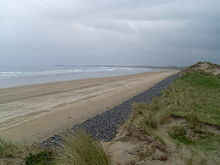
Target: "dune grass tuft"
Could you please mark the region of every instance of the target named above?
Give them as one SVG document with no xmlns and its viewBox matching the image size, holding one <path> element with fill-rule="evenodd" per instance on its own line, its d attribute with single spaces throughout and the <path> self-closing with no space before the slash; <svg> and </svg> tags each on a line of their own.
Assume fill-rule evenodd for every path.
<svg viewBox="0 0 220 165">
<path fill-rule="evenodd" d="M 149 127 L 153 129 L 157 129 L 159 125 L 159 113 L 156 111 L 154 111 L 150 110 L 152 111 L 147 111 L 147 113 L 145 113 L 144 121 Z"/>
<path fill-rule="evenodd" d="M 78 133 L 72 136 L 66 137 L 63 145 L 61 154 L 59 164 L 66 165 L 111 165 L 111 161 L 109 156 L 106 154 L 104 149 L 101 144 L 86 133 L 82 131 L 79 131 Z"/>
<path fill-rule="evenodd" d="M 13 156 L 18 147 L 14 144 L 13 144 L 10 142 L 6 140 L 2 139 L 0 139 L 0 158 L 10 157 L 14 157 Z"/>
<path fill-rule="evenodd" d="M 55 159 L 54 154 L 52 150 L 43 150 L 45 151 L 41 151 L 35 154 L 29 153 L 30 154 L 26 157 L 25 162 L 26 165 L 54 165 L 55 161 Z"/>
</svg>

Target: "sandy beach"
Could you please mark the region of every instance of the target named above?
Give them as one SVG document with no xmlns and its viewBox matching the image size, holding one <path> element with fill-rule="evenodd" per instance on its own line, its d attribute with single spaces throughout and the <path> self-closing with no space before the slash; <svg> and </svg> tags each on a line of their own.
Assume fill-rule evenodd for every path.
<svg viewBox="0 0 220 165">
<path fill-rule="evenodd" d="M 33 85 L 19 87 L 0 89 L 0 136 L 15 141 L 27 143 L 32 143 L 41 141 L 59 132 L 64 129 L 68 128 L 98 114 L 103 112 L 135 95 L 136 95 L 146 90 L 165 78 L 177 72 L 173 70 L 168 71 L 152 72 L 124 76 L 103 78 L 98 78 L 79 80 L 64 81 L 45 84 Z"/>
</svg>

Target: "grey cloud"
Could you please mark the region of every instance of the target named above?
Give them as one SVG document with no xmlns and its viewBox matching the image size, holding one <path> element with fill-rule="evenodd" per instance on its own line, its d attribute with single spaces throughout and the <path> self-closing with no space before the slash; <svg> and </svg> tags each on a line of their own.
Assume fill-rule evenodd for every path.
<svg viewBox="0 0 220 165">
<path fill-rule="evenodd" d="M 27 1 L 23 0 L 18 1 L 14 0 L 1 0 L 0 5 L 0 64 L 30 63 L 49 64 L 57 63 L 70 64 L 123 64 L 178 65 L 186 65 L 197 61 L 208 60 L 213 62 L 220 63 L 220 8 L 219 10 L 220 2 L 217 0 L 171 0 L 169 1 L 159 0 L 99 0 L 31 0 Z"/>
</svg>

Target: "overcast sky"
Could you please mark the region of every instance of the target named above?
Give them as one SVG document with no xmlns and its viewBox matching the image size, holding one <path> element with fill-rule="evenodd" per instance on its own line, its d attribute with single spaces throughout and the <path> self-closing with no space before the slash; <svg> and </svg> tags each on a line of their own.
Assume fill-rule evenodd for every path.
<svg viewBox="0 0 220 165">
<path fill-rule="evenodd" d="M 47 65 L 62 64 L 66 65 L 79 64 L 100 64 L 135 65 L 189 65 L 198 61 L 211 61 L 216 63 L 220 63 L 220 0 L 0 0 L 0 65 Z"/>
</svg>

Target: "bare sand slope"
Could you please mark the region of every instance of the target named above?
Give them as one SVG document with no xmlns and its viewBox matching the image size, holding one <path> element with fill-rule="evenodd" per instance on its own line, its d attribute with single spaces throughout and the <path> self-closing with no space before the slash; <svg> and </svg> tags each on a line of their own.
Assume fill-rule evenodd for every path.
<svg viewBox="0 0 220 165">
<path fill-rule="evenodd" d="M 72 126 L 98 114 L 106 110 L 147 89 L 168 76 L 177 72 L 178 71 L 163 71 L 159 72 L 155 72 L 124 76 L 116 77 L 79 80 L 66 81 L 44 84 L 2 89 L 0 89 L 0 136 L 16 141 L 28 143 L 38 142 L 66 128 L 72 127 Z"/>
</svg>

